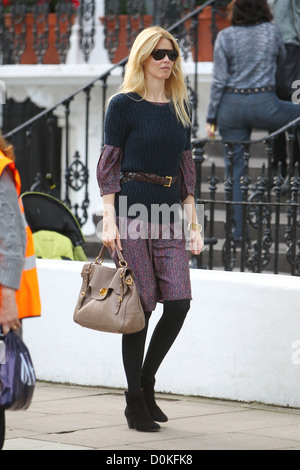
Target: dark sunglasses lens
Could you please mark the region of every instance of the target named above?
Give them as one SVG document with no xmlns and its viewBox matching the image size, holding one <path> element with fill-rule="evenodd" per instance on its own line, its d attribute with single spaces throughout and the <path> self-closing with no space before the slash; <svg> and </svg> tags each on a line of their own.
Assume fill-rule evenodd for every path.
<svg viewBox="0 0 300 470">
<path fill-rule="evenodd" d="M 168 51 L 168 54 L 167 52 L 169 60 L 173 61 L 177 61 L 176 60 L 178 56 L 178 54 L 176 50 L 171 50 L 173 51 Z"/>
<path fill-rule="evenodd" d="M 168 55 L 169 60 L 174 61 L 177 59 L 178 55 L 177 51 L 175 50 L 171 50 L 157 49 L 152 52 L 152 57 L 153 55 L 154 60 L 158 61 L 164 59 L 165 56 Z"/>
<path fill-rule="evenodd" d="M 157 61 L 161 60 L 165 57 L 166 53 L 166 51 L 165 50 L 161 50 L 157 49 L 159 50 L 154 50 L 152 53 L 153 58 Z"/>
</svg>

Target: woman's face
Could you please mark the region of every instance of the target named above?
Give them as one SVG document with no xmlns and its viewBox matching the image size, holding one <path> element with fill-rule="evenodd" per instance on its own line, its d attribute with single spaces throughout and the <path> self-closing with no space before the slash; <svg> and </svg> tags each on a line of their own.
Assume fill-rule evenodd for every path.
<svg viewBox="0 0 300 470">
<path fill-rule="evenodd" d="M 156 79 L 162 79 L 167 80 L 170 76 L 175 62 L 171 61 L 166 53 L 165 57 L 160 60 L 155 60 L 151 54 L 144 64 L 144 72 L 146 80 Z M 155 50 L 159 49 L 163 49 L 173 51 L 173 44 L 169 39 L 163 38 L 158 41 L 155 47 Z"/>
</svg>

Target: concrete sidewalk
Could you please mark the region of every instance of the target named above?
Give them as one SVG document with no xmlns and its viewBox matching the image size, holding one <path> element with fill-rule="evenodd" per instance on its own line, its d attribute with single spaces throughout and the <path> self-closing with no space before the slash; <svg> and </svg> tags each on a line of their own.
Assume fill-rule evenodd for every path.
<svg viewBox="0 0 300 470">
<path fill-rule="evenodd" d="M 148 450 L 180 451 L 203 450 L 300 450 L 300 410 L 201 398 L 158 394 L 158 402 L 169 417 L 169 421 L 161 425 L 161 431 L 154 433 L 143 433 L 128 429 L 124 414 L 125 403 L 123 391 L 91 387 L 70 386 L 58 384 L 38 383 L 31 407 L 27 411 L 6 412 L 6 440 L 3 450 L 104 450 L 112 452 L 119 450 L 135 451 Z"/>
</svg>

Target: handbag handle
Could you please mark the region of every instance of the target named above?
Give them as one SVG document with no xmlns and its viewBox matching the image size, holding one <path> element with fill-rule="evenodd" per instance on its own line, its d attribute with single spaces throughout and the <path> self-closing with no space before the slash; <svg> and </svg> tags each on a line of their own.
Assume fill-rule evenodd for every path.
<svg viewBox="0 0 300 470">
<path fill-rule="evenodd" d="M 118 258 L 120 267 L 127 267 L 127 263 L 121 251 L 116 244 L 116 251 Z M 97 264 L 102 264 L 104 258 L 104 254 L 106 250 L 107 247 L 104 245 L 102 245 L 101 249 L 99 253 L 99 254 L 95 260 L 96 265 Z M 100 263 L 98 263 L 99 258 L 101 260 Z"/>
</svg>

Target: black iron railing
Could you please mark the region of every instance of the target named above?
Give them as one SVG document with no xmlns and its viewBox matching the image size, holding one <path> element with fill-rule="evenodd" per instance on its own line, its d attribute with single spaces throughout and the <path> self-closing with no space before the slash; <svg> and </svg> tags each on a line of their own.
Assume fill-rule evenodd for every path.
<svg viewBox="0 0 300 470">
<path fill-rule="evenodd" d="M 79 47 L 83 54 L 84 60 L 88 62 L 90 54 L 94 46 L 95 24 L 95 0 L 38 0 L 10 0 L 0 3 L 0 52 L 3 64 L 21 64 L 65 63 L 70 44 L 71 29 L 77 15 L 79 26 Z"/>
<path fill-rule="evenodd" d="M 282 272 L 300 276 L 300 211 L 299 192 L 300 188 L 299 167 L 299 156 L 296 157 L 293 142 L 295 138 L 299 138 L 300 117 L 288 125 L 266 137 L 248 142 L 238 142 L 243 146 L 244 173 L 241 179 L 241 187 L 243 196 L 241 201 L 232 201 L 233 179 L 232 175 L 233 159 L 233 149 L 236 142 L 222 142 L 222 146 L 227 149 L 229 163 L 222 182 L 216 175 L 216 168 L 213 161 L 211 165 L 211 173 L 208 178 L 209 184 L 208 190 L 203 188 L 205 181 L 202 176 L 205 159 L 205 145 L 218 145 L 221 141 L 202 139 L 193 141 L 193 149 L 197 175 L 196 199 L 199 204 L 204 204 L 205 210 L 205 243 L 208 250 L 200 257 L 193 257 L 192 262 L 193 267 L 212 269 L 222 267 L 227 271 L 238 270 L 242 272 L 247 270 L 254 273 L 269 272 L 276 274 Z M 286 178 L 283 177 L 281 162 L 274 164 L 273 153 L 275 139 L 284 132 L 288 136 L 289 146 L 288 160 L 289 164 Z M 257 151 L 257 147 L 262 145 L 265 150 L 265 160 L 262 164 L 261 171 L 254 182 L 251 177 L 251 158 L 255 158 Z M 233 218 L 233 208 L 238 205 L 242 207 L 242 238 L 236 242 L 233 238 L 232 229 L 234 225 Z M 217 222 L 216 216 L 218 209 L 222 219 Z"/>
</svg>

